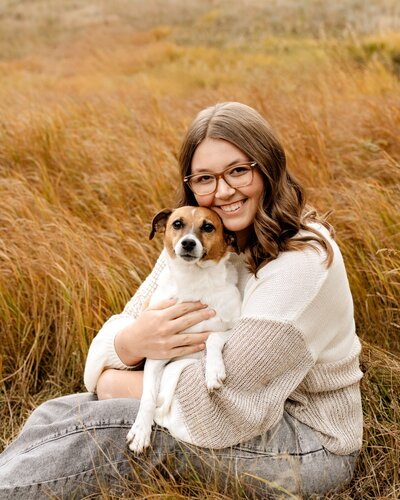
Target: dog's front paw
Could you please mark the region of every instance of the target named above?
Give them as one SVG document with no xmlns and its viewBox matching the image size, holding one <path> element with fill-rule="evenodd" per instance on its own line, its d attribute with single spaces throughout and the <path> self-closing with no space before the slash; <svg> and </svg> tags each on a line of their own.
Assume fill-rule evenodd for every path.
<svg viewBox="0 0 400 500">
<path fill-rule="evenodd" d="M 127 436 L 127 441 L 129 449 L 137 454 L 142 453 L 146 447 L 150 445 L 151 430 L 151 426 L 141 423 L 136 420 L 129 432 Z"/>
<path fill-rule="evenodd" d="M 225 367 L 222 361 L 212 366 L 208 364 L 206 366 L 206 383 L 208 392 L 212 392 L 218 389 L 222 386 L 224 381 L 226 377 Z"/>
</svg>

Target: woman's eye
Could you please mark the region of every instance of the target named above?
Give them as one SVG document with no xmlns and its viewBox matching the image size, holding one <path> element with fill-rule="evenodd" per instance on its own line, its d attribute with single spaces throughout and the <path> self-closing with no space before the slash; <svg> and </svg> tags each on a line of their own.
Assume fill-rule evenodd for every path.
<svg viewBox="0 0 400 500">
<path fill-rule="evenodd" d="M 198 184 L 206 184 L 212 182 L 213 178 L 213 176 L 209 175 L 204 175 L 197 177 L 193 178 L 193 181 Z"/>
<path fill-rule="evenodd" d="M 173 222 L 172 225 L 173 228 L 179 230 L 177 229 L 181 229 L 183 227 L 183 223 L 179 220 L 177 220 Z"/>
<path fill-rule="evenodd" d="M 205 225 L 204 223 L 201 229 L 205 232 L 210 233 L 216 228 L 210 223 L 206 223 Z"/>
<path fill-rule="evenodd" d="M 229 171 L 229 175 L 233 175 L 235 176 L 242 175 L 250 171 L 251 170 L 249 167 L 245 166 L 237 165 L 239 166 L 235 166 L 232 170 Z"/>
</svg>

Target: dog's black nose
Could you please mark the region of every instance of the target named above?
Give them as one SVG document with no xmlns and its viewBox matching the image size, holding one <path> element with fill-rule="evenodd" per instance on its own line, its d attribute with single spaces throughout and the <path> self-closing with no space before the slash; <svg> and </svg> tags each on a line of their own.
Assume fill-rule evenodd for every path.
<svg viewBox="0 0 400 500">
<path fill-rule="evenodd" d="M 187 251 L 191 251 L 196 245 L 196 241 L 192 239 L 186 239 L 181 242 L 182 247 Z"/>
</svg>

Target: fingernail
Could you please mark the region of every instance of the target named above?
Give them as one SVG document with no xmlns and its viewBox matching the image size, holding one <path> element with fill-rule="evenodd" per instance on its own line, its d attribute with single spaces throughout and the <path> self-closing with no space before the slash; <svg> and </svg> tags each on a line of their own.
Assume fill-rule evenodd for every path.
<svg viewBox="0 0 400 500">
<path fill-rule="evenodd" d="M 211 316 L 214 316 L 216 314 L 215 310 L 211 309 L 209 312 L 210 317 Z"/>
</svg>

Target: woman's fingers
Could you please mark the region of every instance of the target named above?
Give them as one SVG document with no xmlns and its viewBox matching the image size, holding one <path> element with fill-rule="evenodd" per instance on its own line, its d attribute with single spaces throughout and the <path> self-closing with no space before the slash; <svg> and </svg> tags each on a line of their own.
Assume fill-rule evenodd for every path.
<svg viewBox="0 0 400 500">
<path fill-rule="evenodd" d="M 184 347 L 188 347 L 195 348 L 201 344 L 204 344 L 211 332 L 204 332 L 200 333 L 189 333 L 175 334 L 172 341 L 172 348 L 174 349 Z"/>
<path fill-rule="evenodd" d="M 194 311 L 206 309 L 208 305 L 203 304 L 199 301 L 193 302 L 183 302 L 179 303 L 174 299 L 166 299 L 155 304 L 150 307 L 144 307 L 148 311 L 154 310 L 156 311 L 160 311 L 164 310 L 164 316 L 166 320 L 173 320 L 180 317 L 185 315 Z"/>
<path fill-rule="evenodd" d="M 173 330 L 177 332 L 181 332 L 189 328 L 194 325 L 211 318 L 216 314 L 214 310 L 206 309 L 202 309 L 185 314 L 171 321 L 171 325 L 173 325 Z"/>
<path fill-rule="evenodd" d="M 185 356 L 194 353 L 203 351 L 205 348 L 205 343 L 199 343 L 201 344 L 196 344 L 178 347 L 175 348 L 171 350 L 172 356 L 173 357 Z"/>
<path fill-rule="evenodd" d="M 166 315 L 169 320 L 174 320 L 181 317 L 186 315 L 195 311 L 203 310 L 207 308 L 207 305 L 203 304 L 199 301 L 195 302 L 187 302 L 177 303 L 168 308 L 168 311 L 166 311 Z"/>
</svg>

